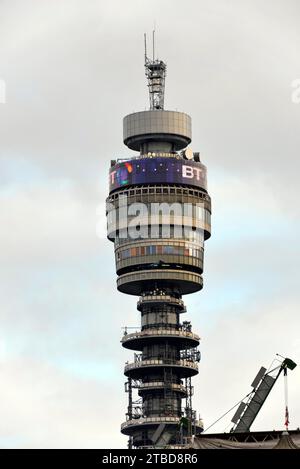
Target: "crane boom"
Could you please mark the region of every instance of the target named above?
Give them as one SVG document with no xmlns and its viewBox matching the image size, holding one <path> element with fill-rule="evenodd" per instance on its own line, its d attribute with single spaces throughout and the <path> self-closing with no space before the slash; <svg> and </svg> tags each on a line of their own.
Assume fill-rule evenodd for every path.
<svg viewBox="0 0 300 469">
<path fill-rule="evenodd" d="M 289 358 L 285 358 L 281 364 L 268 372 L 262 367 L 258 373 L 252 384 L 253 390 L 248 398 L 247 402 L 242 402 L 238 408 L 231 421 L 235 424 L 231 431 L 231 432 L 236 433 L 248 432 L 255 419 L 276 382 L 282 371 L 288 369 L 292 370 L 298 365 Z"/>
</svg>

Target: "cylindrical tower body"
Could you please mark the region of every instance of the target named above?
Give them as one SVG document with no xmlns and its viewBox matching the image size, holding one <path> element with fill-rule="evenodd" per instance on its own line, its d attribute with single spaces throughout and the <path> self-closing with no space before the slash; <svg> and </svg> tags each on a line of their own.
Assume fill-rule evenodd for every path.
<svg viewBox="0 0 300 469">
<path fill-rule="evenodd" d="M 175 445 L 184 443 L 184 438 L 202 430 L 202 423 L 197 420 L 191 404 L 192 392 L 191 377 L 197 374 L 200 354 L 197 349 L 200 338 L 193 332 L 189 322 L 181 320 L 181 315 L 186 312 L 182 296 L 202 289 L 204 241 L 210 237 L 211 204 L 206 185 L 206 168 L 199 160 L 199 154 L 178 151 L 185 149 L 191 141 L 191 119 L 187 114 L 158 109 L 130 114 L 124 118 L 124 143 L 132 150 L 138 150 L 141 154 L 121 161 L 112 161 L 109 175 L 110 191 L 107 201 L 108 237 L 114 243 L 118 290 L 127 294 L 139 296 L 137 307 L 141 315 L 141 329 L 133 332 L 126 331 L 122 339 L 122 346 L 135 351 L 133 361 L 126 364 L 124 372 L 127 380 L 125 388 L 129 396 L 128 410 L 120 431 L 129 436 L 129 444 L 134 447 Z"/>
</svg>

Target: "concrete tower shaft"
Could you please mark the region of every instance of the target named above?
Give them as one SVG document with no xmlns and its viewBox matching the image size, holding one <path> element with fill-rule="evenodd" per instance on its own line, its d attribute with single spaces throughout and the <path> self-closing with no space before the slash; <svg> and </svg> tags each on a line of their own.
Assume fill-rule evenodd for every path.
<svg viewBox="0 0 300 469">
<path fill-rule="evenodd" d="M 199 155 L 186 150 L 180 153 L 191 141 L 191 119 L 187 114 L 165 110 L 160 107 L 155 109 L 151 110 L 128 115 L 124 119 L 124 142 L 129 149 L 139 151 L 139 155 L 123 160 L 112 160 L 109 177 L 110 191 L 107 201 L 108 237 L 114 243 L 117 280 L 117 288 L 123 293 L 139 296 L 137 307 L 141 315 L 141 329 L 132 331 L 126 328 L 122 341 L 123 347 L 135 351 L 133 361 L 125 365 L 124 373 L 127 379 L 125 388 L 128 393 L 128 407 L 125 421 L 121 427 L 122 433 L 129 435 L 129 447 L 179 445 L 195 431 L 200 432 L 202 425 L 192 408 L 192 394 L 191 377 L 197 374 L 200 354 L 197 348 L 201 339 L 192 330 L 191 322 L 181 320 L 181 315 L 186 312 L 182 296 L 202 289 L 204 241 L 210 237 L 211 229 L 210 225 L 211 203 L 206 184 L 206 167 L 200 162 Z"/>
</svg>

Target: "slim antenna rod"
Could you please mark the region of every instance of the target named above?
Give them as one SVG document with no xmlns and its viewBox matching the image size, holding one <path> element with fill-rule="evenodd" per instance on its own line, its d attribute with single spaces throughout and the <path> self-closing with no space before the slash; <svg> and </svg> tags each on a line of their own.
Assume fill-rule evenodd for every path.
<svg viewBox="0 0 300 469">
<path fill-rule="evenodd" d="M 146 66 L 147 58 L 147 42 L 146 33 L 144 33 L 144 52 L 145 60 L 145 64 Z"/>
<path fill-rule="evenodd" d="M 153 31 L 152 43 L 153 41 L 153 63 L 155 60 L 155 28 Z"/>
</svg>

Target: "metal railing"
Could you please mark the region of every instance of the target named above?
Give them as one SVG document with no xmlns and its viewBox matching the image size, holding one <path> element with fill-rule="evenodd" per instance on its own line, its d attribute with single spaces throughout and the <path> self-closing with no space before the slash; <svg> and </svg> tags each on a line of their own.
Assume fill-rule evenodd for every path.
<svg viewBox="0 0 300 469">
<path fill-rule="evenodd" d="M 198 370 L 198 366 L 197 363 L 191 360 L 185 359 L 179 360 L 169 359 L 163 358 L 165 359 L 157 359 L 141 360 L 137 360 L 131 363 L 126 364 L 125 367 L 125 372 L 132 369 L 137 368 L 139 368 L 151 366 L 157 366 L 170 365 L 191 368 L 197 370 Z"/>
<path fill-rule="evenodd" d="M 129 420 L 126 421 L 121 424 L 121 430 L 122 430 L 127 427 L 140 425 L 147 424 L 158 424 L 163 423 L 178 424 L 181 419 L 181 417 L 175 416 L 165 416 L 161 417 L 141 417 Z M 203 424 L 202 420 L 193 420 L 192 425 L 194 426 L 203 428 Z"/>
<path fill-rule="evenodd" d="M 138 388 L 138 389 L 142 390 L 146 389 L 159 388 L 168 388 L 174 391 L 180 391 L 186 393 L 187 393 L 187 391 L 186 387 L 182 384 L 165 382 L 163 381 L 152 381 L 154 382 L 149 382 L 141 383 Z"/>
<path fill-rule="evenodd" d="M 181 417 L 176 416 L 176 417 L 165 416 L 163 417 L 142 417 L 135 419 L 129 420 L 121 424 L 121 430 L 127 427 L 134 425 L 149 424 L 154 423 L 152 424 L 161 423 L 175 423 L 175 424 L 179 422 Z"/>
<path fill-rule="evenodd" d="M 184 303 L 182 299 L 176 298 L 170 295 L 156 294 L 152 295 L 149 295 L 141 296 L 138 301 L 137 305 L 139 306 L 143 304 L 143 303 L 154 302 L 167 302 L 175 304 L 183 307 Z"/>
<path fill-rule="evenodd" d="M 125 342 L 131 340 L 153 336 L 167 336 L 180 337 L 194 340 L 199 342 L 200 338 L 197 334 L 191 332 L 178 329 L 164 329 L 156 328 L 158 329 L 152 328 L 154 329 L 146 329 L 142 331 L 138 331 L 128 334 L 124 334 L 123 338 L 122 338 L 121 342 Z"/>
</svg>

